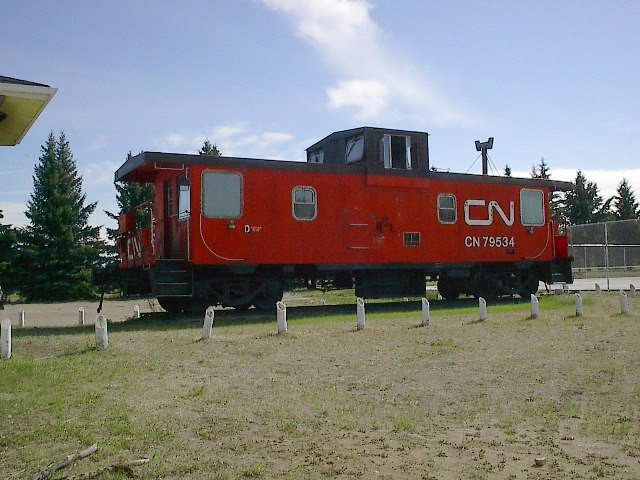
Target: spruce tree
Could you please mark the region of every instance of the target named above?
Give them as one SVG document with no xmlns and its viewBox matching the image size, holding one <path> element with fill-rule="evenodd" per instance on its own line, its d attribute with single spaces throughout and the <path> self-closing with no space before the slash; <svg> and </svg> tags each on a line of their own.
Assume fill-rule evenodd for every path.
<svg viewBox="0 0 640 480">
<path fill-rule="evenodd" d="M 199 151 L 197 152 L 201 155 L 220 156 L 222 155 L 216 145 L 211 143 L 207 138 Z"/>
<path fill-rule="evenodd" d="M 531 178 L 550 179 L 551 175 L 550 169 L 543 156 L 541 157 L 540 164 L 532 166 L 530 173 Z M 564 209 L 563 200 L 562 195 L 556 192 L 552 192 L 550 195 L 550 208 L 552 216 L 557 216 L 561 214 Z"/>
<path fill-rule="evenodd" d="M 565 196 L 566 207 L 565 212 L 571 224 L 577 225 L 581 224 L 596 223 L 607 220 L 607 213 L 609 202 L 603 204 L 603 200 L 599 193 L 597 184 L 587 180 L 580 169 L 576 175 L 575 186 L 574 190 L 567 192 Z"/>
<path fill-rule="evenodd" d="M 0 288 L 4 291 L 5 295 L 12 290 L 12 282 L 10 276 L 11 271 L 10 266 L 12 251 L 17 239 L 16 231 L 9 225 L 2 224 L 1 221 L 4 217 L 2 210 L 0 210 Z"/>
<path fill-rule="evenodd" d="M 98 263 L 103 246 L 99 236 L 99 227 L 93 227 L 88 224 L 89 217 L 96 208 L 97 203 L 85 204 L 86 196 L 82 191 L 82 179 L 78 174 L 69 143 L 62 131 L 56 140 L 53 131 L 44 145 L 33 177 L 34 189 L 27 204 L 26 216 L 31 223 L 20 230 L 18 256 L 14 266 L 17 272 L 17 286 L 22 295 L 31 301 L 68 300 L 86 298 L 93 295 L 92 268 Z"/>
<path fill-rule="evenodd" d="M 613 209 L 614 207 L 613 215 L 616 220 L 623 220 L 636 219 L 640 218 L 640 211 L 638 203 L 636 200 L 635 195 L 626 178 L 623 178 L 617 189 L 617 194 L 613 198 Z"/>
</svg>

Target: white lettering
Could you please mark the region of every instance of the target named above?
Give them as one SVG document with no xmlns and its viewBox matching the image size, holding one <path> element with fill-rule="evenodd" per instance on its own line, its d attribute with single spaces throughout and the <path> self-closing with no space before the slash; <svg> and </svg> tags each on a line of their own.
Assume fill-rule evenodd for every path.
<svg viewBox="0 0 640 480">
<path fill-rule="evenodd" d="M 465 223 L 474 226 L 488 226 L 493 224 L 493 212 L 495 210 L 507 226 L 512 226 L 514 222 L 514 209 L 515 205 L 513 201 L 509 201 L 509 216 L 507 216 L 502 208 L 497 201 L 494 200 L 490 201 L 487 207 L 487 218 L 472 218 L 470 211 L 472 207 L 484 207 L 486 204 L 485 200 L 479 199 L 467 199 L 464 205 Z"/>
</svg>

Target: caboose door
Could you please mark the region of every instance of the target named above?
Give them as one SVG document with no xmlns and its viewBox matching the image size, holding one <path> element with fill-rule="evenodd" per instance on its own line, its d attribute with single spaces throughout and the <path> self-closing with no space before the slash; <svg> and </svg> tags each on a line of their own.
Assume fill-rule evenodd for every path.
<svg viewBox="0 0 640 480">
<path fill-rule="evenodd" d="M 163 224 L 163 258 L 170 259 L 188 259 L 189 247 L 189 240 L 188 236 L 189 232 L 190 210 L 190 187 L 187 175 L 183 175 L 177 178 L 172 178 L 166 181 L 164 185 L 165 205 Z"/>
</svg>

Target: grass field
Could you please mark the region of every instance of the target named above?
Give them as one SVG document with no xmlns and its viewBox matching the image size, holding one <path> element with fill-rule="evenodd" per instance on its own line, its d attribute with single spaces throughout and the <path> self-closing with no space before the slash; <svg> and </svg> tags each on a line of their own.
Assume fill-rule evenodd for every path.
<svg viewBox="0 0 640 480">
<path fill-rule="evenodd" d="M 320 479 L 330 478 L 395 479 L 545 479 L 640 478 L 640 303 L 630 298 L 631 314 L 621 315 L 617 294 L 583 294 L 585 316 L 576 318 L 573 295 L 542 296 L 540 318 L 531 320 L 529 303 L 510 302 L 488 306 L 488 319 L 480 323 L 476 301 L 454 303 L 432 302 L 431 326 L 420 327 L 420 306 L 417 302 L 368 305 L 366 330 L 356 331 L 355 307 L 289 308 L 289 334 L 278 336 L 275 315 L 239 317 L 218 311 L 212 339 L 200 342 L 203 319 L 156 314 L 110 326 L 109 350 L 96 352 L 92 327 L 14 329 L 12 359 L 0 361 L 0 478 L 25 479 L 55 461 L 97 442 L 99 451 L 56 475 L 77 474 L 146 456 L 151 462 L 134 470 L 142 478 L 238 479 L 249 478 Z M 123 473 L 110 473 L 99 478 L 129 478 Z"/>
</svg>

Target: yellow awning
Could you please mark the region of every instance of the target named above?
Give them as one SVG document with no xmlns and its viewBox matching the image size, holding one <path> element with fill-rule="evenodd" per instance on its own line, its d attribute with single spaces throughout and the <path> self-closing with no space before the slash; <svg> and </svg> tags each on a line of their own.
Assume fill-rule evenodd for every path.
<svg viewBox="0 0 640 480">
<path fill-rule="evenodd" d="M 7 77 L 0 76 L 0 146 L 10 146 L 17 145 L 23 138 L 54 95 L 58 90 L 49 86 Z"/>
</svg>

